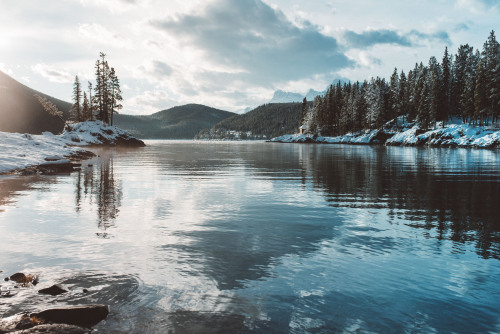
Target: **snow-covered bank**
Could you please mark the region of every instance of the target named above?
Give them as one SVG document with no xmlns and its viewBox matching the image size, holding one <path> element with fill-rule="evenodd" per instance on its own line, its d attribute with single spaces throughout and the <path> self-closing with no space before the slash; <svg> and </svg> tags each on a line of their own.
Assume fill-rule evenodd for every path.
<svg viewBox="0 0 500 334">
<path fill-rule="evenodd" d="M 0 132 L 0 174 L 35 166 L 45 165 L 66 164 L 70 162 L 70 158 L 75 159 L 83 157 L 88 157 L 89 153 L 82 146 L 102 145 L 144 146 L 143 142 L 133 137 L 125 131 L 116 127 L 104 125 L 99 121 L 71 124 L 67 124 L 63 133 L 59 135 L 55 135 L 50 132 L 45 132 L 41 135 L 37 135 Z"/>
<path fill-rule="evenodd" d="M 326 137 L 296 134 L 277 137 L 270 140 L 271 142 L 294 143 L 335 143 L 358 144 L 381 144 L 397 146 L 422 146 L 445 147 L 465 147 L 488 148 L 500 148 L 500 130 L 496 129 L 489 129 L 485 127 L 462 124 L 452 124 L 443 128 L 439 128 L 434 130 L 423 131 L 416 125 L 400 130 L 396 130 L 386 127 L 382 129 L 373 130 L 365 132 L 349 133 L 343 136 L 331 137 Z"/>
</svg>

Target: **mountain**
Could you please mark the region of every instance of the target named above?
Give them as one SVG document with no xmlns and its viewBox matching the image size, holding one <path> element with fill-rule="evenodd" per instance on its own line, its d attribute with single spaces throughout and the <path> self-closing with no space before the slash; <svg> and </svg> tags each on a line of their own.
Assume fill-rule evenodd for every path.
<svg viewBox="0 0 500 334">
<path fill-rule="evenodd" d="M 319 95 L 323 95 L 327 92 L 328 86 L 324 91 L 320 92 L 313 89 L 311 89 L 305 94 L 293 92 L 288 92 L 281 90 L 275 90 L 273 97 L 268 103 L 285 103 L 298 102 L 302 102 L 304 97 L 309 101 L 314 101 L 314 98 Z M 333 85 L 337 84 L 340 80 L 341 84 L 349 82 L 349 80 L 344 78 L 340 78 L 342 79 L 337 79 L 332 82 Z"/>
<path fill-rule="evenodd" d="M 200 139 L 221 139 L 244 138 L 255 139 L 270 138 L 289 133 L 297 133 L 302 113 L 302 103 L 274 103 L 260 106 L 252 110 L 245 114 L 232 116 L 216 124 L 210 129 L 205 129 L 198 134 L 195 138 Z"/>
<path fill-rule="evenodd" d="M 189 105 L 178 106 L 149 115 L 145 116 L 139 116 L 120 114 L 116 115 L 114 119 L 114 124 L 121 128 L 130 132 L 131 134 L 140 138 L 157 139 L 191 139 L 200 131 L 206 128 L 210 128 L 222 120 L 237 114 L 221 110 L 198 104 L 187 104 Z"/>
<path fill-rule="evenodd" d="M 275 90 L 273 97 L 270 101 L 269 103 L 283 103 L 300 102 L 303 100 L 304 96 L 303 94 L 291 92 L 286 92 L 282 90 L 277 90 L 276 92 Z"/>
<path fill-rule="evenodd" d="M 36 134 L 40 134 L 45 131 L 49 131 L 54 133 L 58 133 L 62 131 L 65 123 L 58 118 L 50 115 L 43 109 L 40 103 L 34 96 L 36 94 L 46 98 L 57 106 L 63 112 L 66 119 L 69 115 L 72 104 L 52 97 L 25 86 L 1 71 L 0 72 L 0 131 L 7 132 L 15 132 Z"/>
</svg>

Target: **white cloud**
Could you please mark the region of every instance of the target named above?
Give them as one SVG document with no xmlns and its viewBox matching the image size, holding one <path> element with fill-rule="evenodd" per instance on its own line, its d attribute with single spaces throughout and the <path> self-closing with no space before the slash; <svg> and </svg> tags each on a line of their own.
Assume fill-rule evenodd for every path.
<svg viewBox="0 0 500 334">
<path fill-rule="evenodd" d="M 9 76 L 13 76 L 14 73 L 11 68 L 7 67 L 4 63 L 0 63 L 0 71 L 1 71 L 9 75 Z"/>
<path fill-rule="evenodd" d="M 80 36 L 97 42 L 107 46 L 112 45 L 118 48 L 132 48 L 133 42 L 129 39 L 125 38 L 118 34 L 112 32 L 105 27 L 99 24 L 95 23 L 91 24 L 86 23 L 79 26 L 79 32 Z"/>
<path fill-rule="evenodd" d="M 41 63 L 32 66 L 32 71 L 42 76 L 52 82 L 59 83 L 72 83 L 74 80 L 74 76 L 67 71 L 63 69 Z"/>
<path fill-rule="evenodd" d="M 500 8 L 500 4 L 498 0 L 457 0 L 456 5 L 460 8 L 467 10 L 475 14 L 483 13 L 489 11 L 498 11 Z"/>
<path fill-rule="evenodd" d="M 33 88 L 64 100 L 71 100 L 72 82 L 76 73 L 82 81 L 94 79 L 94 63 L 100 51 L 107 53 L 109 62 L 116 70 L 124 88 L 124 105 L 127 113 L 142 113 L 156 111 L 184 103 L 201 103 L 232 111 L 253 107 L 268 101 L 276 89 L 305 91 L 311 88 L 322 91 L 333 79 L 341 77 L 357 80 L 368 79 L 372 76 L 389 77 L 395 66 L 406 72 L 417 62 L 427 62 L 430 56 L 441 57 L 446 43 L 451 53 L 456 51 L 458 45 L 468 43 L 476 48 L 481 48 L 490 31 L 498 25 L 499 0 L 458 0 L 446 1 L 424 0 L 413 2 L 387 0 L 383 6 L 372 0 L 347 1 L 319 0 L 133 0 L 46 0 L 41 8 L 34 8 L 29 0 L 21 0 L 12 6 L 3 6 L 0 24 L 0 68 L 18 80 L 28 76 Z"/>
</svg>

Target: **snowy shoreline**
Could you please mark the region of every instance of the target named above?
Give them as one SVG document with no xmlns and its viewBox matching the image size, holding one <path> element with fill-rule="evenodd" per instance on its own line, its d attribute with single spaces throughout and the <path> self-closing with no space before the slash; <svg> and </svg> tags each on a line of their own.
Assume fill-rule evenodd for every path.
<svg viewBox="0 0 500 334">
<path fill-rule="evenodd" d="M 413 146 L 446 147 L 485 148 L 496 149 L 500 148 L 500 130 L 496 129 L 490 129 L 486 127 L 463 124 L 451 124 L 442 128 L 438 128 L 434 130 L 423 131 L 416 125 L 397 130 L 393 128 L 385 126 L 381 129 L 372 130 L 364 132 L 349 133 L 342 136 L 330 137 L 315 136 L 308 134 L 290 134 L 270 139 L 270 142 L 291 143 L 315 143 L 338 144 L 382 145 L 393 146 Z"/>
<path fill-rule="evenodd" d="M 0 174 L 9 174 L 21 171 L 28 168 L 43 166 L 48 167 L 58 165 L 70 164 L 74 161 L 84 160 L 94 155 L 84 148 L 97 145 L 122 146 L 131 146 L 136 147 L 145 146 L 145 143 L 133 137 L 125 131 L 114 126 L 108 126 L 99 121 L 76 123 L 67 123 L 63 134 L 55 135 L 50 132 L 45 132 L 39 135 L 0 132 Z"/>
</svg>

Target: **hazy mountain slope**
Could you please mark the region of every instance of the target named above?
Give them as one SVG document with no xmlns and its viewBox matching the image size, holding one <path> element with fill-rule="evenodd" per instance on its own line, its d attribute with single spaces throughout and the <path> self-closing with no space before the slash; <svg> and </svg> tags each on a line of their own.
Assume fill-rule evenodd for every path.
<svg viewBox="0 0 500 334">
<path fill-rule="evenodd" d="M 0 71 L 0 131 L 39 134 L 45 131 L 50 131 L 54 133 L 58 133 L 62 131 L 64 124 L 59 118 L 51 116 L 43 109 L 38 101 L 34 96 L 36 94 L 45 97 L 57 106 L 59 110 L 63 111 L 67 119 L 71 107 L 70 103 L 62 101 L 32 89 L 20 83 L 6 74 Z"/>
<path fill-rule="evenodd" d="M 191 139 L 200 131 L 205 128 L 210 128 L 215 124 L 222 120 L 235 115 L 235 113 L 221 110 L 198 104 L 189 104 L 182 106 L 178 106 L 146 116 L 120 115 L 115 116 L 115 125 L 116 125 L 128 131 L 132 134 L 140 138 L 161 139 Z"/>
<path fill-rule="evenodd" d="M 210 130 L 206 129 L 200 132 L 196 138 L 209 138 L 213 139 L 218 138 L 231 138 L 230 131 L 235 131 L 244 133 L 251 132 L 252 136 L 259 137 L 265 136 L 268 138 L 279 136 L 284 134 L 297 132 L 301 117 L 301 103 L 280 103 L 276 104 L 267 104 L 260 106 L 245 114 L 233 116 L 214 125 Z"/>
</svg>

